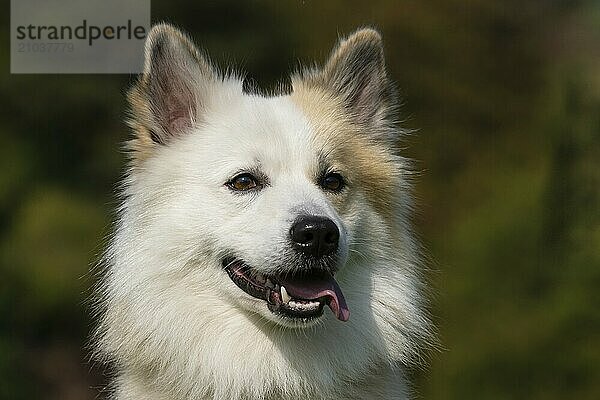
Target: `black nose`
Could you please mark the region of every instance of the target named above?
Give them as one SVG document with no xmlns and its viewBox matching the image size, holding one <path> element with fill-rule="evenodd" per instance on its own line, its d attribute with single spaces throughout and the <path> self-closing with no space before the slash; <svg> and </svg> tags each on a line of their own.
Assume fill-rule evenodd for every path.
<svg viewBox="0 0 600 400">
<path fill-rule="evenodd" d="M 336 251 L 338 246 L 339 236 L 339 231 L 337 225 L 331 220 L 327 218 L 315 216 L 302 216 L 295 221 L 290 230 L 290 235 L 294 248 L 298 251 L 308 256 L 317 257 L 322 257 Z"/>
</svg>

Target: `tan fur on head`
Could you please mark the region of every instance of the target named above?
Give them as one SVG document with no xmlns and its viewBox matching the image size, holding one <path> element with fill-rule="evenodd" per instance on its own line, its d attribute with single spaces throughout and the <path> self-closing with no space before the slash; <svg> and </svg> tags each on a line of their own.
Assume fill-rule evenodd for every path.
<svg viewBox="0 0 600 400">
<path fill-rule="evenodd" d="M 341 170 L 350 168 L 360 172 L 355 180 L 349 184 L 362 188 L 366 193 L 370 201 L 377 209 L 381 213 L 389 218 L 393 216 L 397 200 L 395 182 L 407 162 L 398 158 L 378 140 L 374 140 L 370 135 L 367 127 L 354 121 L 351 114 L 344 107 L 341 99 L 321 88 L 297 84 L 294 88 L 291 98 L 308 117 L 311 124 L 317 135 L 316 140 L 320 142 L 319 146 L 332 149 L 329 155 L 334 159 L 341 159 L 353 165 L 338 165 Z"/>
<path fill-rule="evenodd" d="M 293 91 L 291 97 L 309 117 L 320 140 L 330 142 L 345 160 L 350 160 L 361 173 L 356 185 L 365 189 L 370 200 L 381 213 L 391 218 L 398 208 L 395 202 L 400 201 L 395 186 L 390 183 L 397 180 L 400 174 L 408 169 L 408 161 L 397 156 L 395 150 L 400 140 L 401 131 L 396 123 L 397 104 L 394 95 L 393 86 L 386 75 L 382 37 L 375 29 L 364 28 L 340 40 L 322 69 L 305 70 L 292 77 Z"/>
</svg>

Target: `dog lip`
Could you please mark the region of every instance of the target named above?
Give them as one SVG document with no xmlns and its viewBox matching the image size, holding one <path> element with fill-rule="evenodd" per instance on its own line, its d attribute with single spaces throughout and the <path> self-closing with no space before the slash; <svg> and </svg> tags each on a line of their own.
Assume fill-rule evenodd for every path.
<svg viewBox="0 0 600 400">
<path fill-rule="evenodd" d="M 268 292 L 270 289 L 265 284 L 261 284 L 255 277 L 253 280 L 250 267 L 245 264 L 242 260 L 230 258 L 223 259 L 223 267 L 232 281 L 241 289 L 245 292 L 254 297 L 263 300 L 268 300 L 269 296 Z"/>
<path fill-rule="evenodd" d="M 239 288 L 254 298 L 265 300 L 270 311 L 282 316 L 294 319 L 310 320 L 321 316 L 325 305 L 327 304 L 339 321 L 347 321 L 349 317 L 349 312 L 343 295 L 339 286 L 331 274 L 322 271 L 296 276 L 283 275 L 279 277 L 275 276 L 265 276 L 248 265 L 242 260 L 229 256 L 222 261 L 223 267 L 230 278 Z M 289 302 L 284 302 L 281 295 L 281 285 L 285 285 L 292 297 Z M 316 303 L 320 306 L 302 309 L 298 304 Z"/>
</svg>

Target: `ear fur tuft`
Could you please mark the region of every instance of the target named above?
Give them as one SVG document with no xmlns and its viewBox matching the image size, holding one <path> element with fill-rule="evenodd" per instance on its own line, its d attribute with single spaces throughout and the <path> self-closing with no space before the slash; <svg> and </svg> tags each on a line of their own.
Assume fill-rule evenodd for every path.
<svg viewBox="0 0 600 400">
<path fill-rule="evenodd" d="M 214 82 L 216 75 L 210 64 L 200 53 L 196 47 L 186 35 L 171 25 L 162 23 L 153 27 L 146 40 L 144 70 L 128 95 L 131 112 L 130 124 L 136 133 L 137 147 L 142 144 L 165 144 L 172 138 L 185 133 L 192 129 L 200 115 L 204 105 L 203 95 Z"/>
<path fill-rule="evenodd" d="M 385 64 L 382 38 L 378 31 L 371 28 L 364 28 L 358 30 L 346 38 L 340 40 L 322 69 L 309 71 L 305 71 L 300 78 L 302 82 L 323 87 L 341 98 L 343 104 L 357 123 L 375 127 L 380 126 L 388 126 L 394 122 L 394 115 L 396 110 L 395 93 L 392 85 L 387 76 Z"/>
</svg>

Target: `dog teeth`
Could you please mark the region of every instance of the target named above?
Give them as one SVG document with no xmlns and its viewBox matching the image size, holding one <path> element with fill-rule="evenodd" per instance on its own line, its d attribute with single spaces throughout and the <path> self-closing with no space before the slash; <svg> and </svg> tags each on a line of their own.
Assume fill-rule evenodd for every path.
<svg viewBox="0 0 600 400">
<path fill-rule="evenodd" d="M 288 304 L 291 305 L 292 301 L 290 301 L 291 298 L 287 292 L 287 291 L 284 286 L 281 286 L 281 295 L 282 301 L 284 304 Z"/>
<path fill-rule="evenodd" d="M 297 310 L 298 311 L 312 311 L 318 309 L 321 304 L 317 301 L 312 301 L 293 299 L 288 293 L 284 286 L 280 286 L 279 289 L 282 303 L 287 305 L 288 308 Z"/>
<path fill-rule="evenodd" d="M 310 301 L 306 302 L 307 301 L 301 301 L 289 300 L 287 303 L 288 308 L 293 309 L 300 311 L 313 311 L 319 308 L 320 304 L 319 302 Z"/>
</svg>

